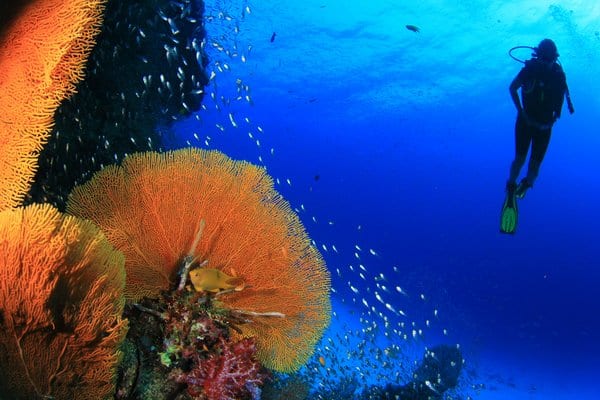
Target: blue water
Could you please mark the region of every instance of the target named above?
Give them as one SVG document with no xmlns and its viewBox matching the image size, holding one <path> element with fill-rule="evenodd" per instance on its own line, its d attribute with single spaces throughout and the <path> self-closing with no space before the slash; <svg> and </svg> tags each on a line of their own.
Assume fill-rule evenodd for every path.
<svg viewBox="0 0 600 400">
<path fill-rule="evenodd" d="M 316 353 L 336 362 L 352 349 L 327 346 L 327 338 L 349 332 L 353 340 L 366 341 L 373 350 L 389 340 L 407 351 L 402 357 L 410 363 L 421 358 L 424 347 L 441 343 L 460 344 L 466 365 L 454 398 L 496 399 L 519 398 L 535 399 L 600 398 L 600 388 L 594 385 L 598 369 L 600 316 L 598 242 L 600 228 L 597 119 L 600 85 L 596 77 L 600 60 L 600 6 L 591 1 L 483 1 L 453 2 L 426 0 L 417 2 L 316 0 L 288 1 L 207 0 L 207 46 L 215 75 L 204 101 L 206 110 L 172 128 L 171 147 L 190 145 L 220 150 L 234 158 L 264 165 L 277 182 L 276 188 L 295 207 L 332 273 L 334 310 L 332 326 Z M 556 41 L 577 112 L 571 116 L 566 109 L 554 128 L 551 144 L 535 186 L 520 203 L 519 225 L 515 236 L 499 234 L 499 213 L 513 148 L 514 109 L 507 88 L 521 66 L 506 54 L 513 45 L 535 45 L 545 36 Z M 355 364 L 373 372 L 381 362 L 364 353 Z M 375 324 L 380 328 L 388 321 L 389 336 L 368 330 Z M 325 383 L 336 380 L 324 367 L 321 378 Z M 388 378 L 401 384 L 407 371 Z M 406 23 L 420 27 L 419 34 L 406 29 Z M 524 49 L 515 54 L 526 59 L 531 53 Z"/>
</svg>

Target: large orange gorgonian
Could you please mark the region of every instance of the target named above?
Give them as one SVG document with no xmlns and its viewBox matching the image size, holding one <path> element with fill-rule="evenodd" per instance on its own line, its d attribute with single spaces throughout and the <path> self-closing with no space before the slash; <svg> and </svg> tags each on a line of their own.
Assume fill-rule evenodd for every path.
<svg viewBox="0 0 600 400">
<path fill-rule="evenodd" d="M 50 205 L 33 205 L 28 207 L 2 211 L 0 217 L 0 399 L 99 399 L 114 398 L 116 369 L 121 356 L 118 347 L 127 332 L 127 321 L 121 318 L 124 305 L 123 289 L 125 283 L 124 256 L 110 245 L 103 234 L 93 223 L 60 213 Z"/>
<path fill-rule="evenodd" d="M 36 169 L 39 152 L 46 141 L 53 122 L 53 115 L 60 102 L 75 91 L 75 84 L 82 79 L 86 59 L 95 42 L 95 37 L 101 25 L 104 0 L 34 0 L 26 3 L 8 28 L 1 31 L 0 44 L 0 211 L 19 205 L 28 190 Z"/>
<path fill-rule="evenodd" d="M 163 153 L 147 152 L 127 157 L 120 166 L 110 166 L 99 172 L 87 183 L 74 189 L 70 196 L 66 211 L 77 216 L 90 219 L 99 225 L 113 245 L 125 254 L 127 275 L 126 296 L 135 301 L 145 296 L 157 298 L 161 291 L 174 287 L 182 260 L 195 260 L 208 274 L 194 274 L 195 284 L 202 287 L 202 279 L 212 281 L 206 291 L 214 289 L 213 283 L 222 280 L 230 290 L 218 297 L 224 306 L 233 310 L 241 310 L 254 321 L 240 326 L 243 336 L 256 336 L 259 357 L 266 366 L 281 371 L 292 371 L 305 363 L 330 320 L 330 278 L 321 256 L 311 243 L 299 219 L 290 206 L 273 188 L 273 182 L 264 169 L 245 162 L 235 162 L 220 152 L 195 149 L 184 149 L 178 151 Z M 213 270 L 223 271 L 224 275 L 217 277 Z"/>
</svg>

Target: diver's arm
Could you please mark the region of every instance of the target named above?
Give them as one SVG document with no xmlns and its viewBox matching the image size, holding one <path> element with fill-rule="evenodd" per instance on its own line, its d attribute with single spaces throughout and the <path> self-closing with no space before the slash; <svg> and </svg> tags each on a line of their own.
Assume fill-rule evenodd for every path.
<svg viewBox="0 0 600 400">
<path fill-rule="evenodd" d="M 511 98 L 519 114 L 523 114 L 523 108 L 518 94 L 518 90 L 522 85 L 522 83 L 518 76 L 514 78 L 509 87 L 509 91 L 511 96 Z"/>
<path fill-rule="evenodd" d="M 520 78 L 520 74 L 514 78 L 509 87 L 511 98 L 514 104 L 517 109 L 519 118 L 520 118 L 528 125 L 533 125 L 536 123 L 530 119 L 526 112 L 525 112 L 518 94 L 518 89 L 522 86 L 522 82 Z"/>
</svg>

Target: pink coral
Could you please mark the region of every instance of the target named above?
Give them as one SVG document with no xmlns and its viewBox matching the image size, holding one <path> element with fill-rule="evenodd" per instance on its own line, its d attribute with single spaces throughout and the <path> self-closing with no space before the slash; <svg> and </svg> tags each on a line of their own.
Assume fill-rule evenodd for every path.
<svg viewBox="0 0 600 400">
<path fill-rule="evenodd" d="M 195 399 L 222 400 L 260 399 L 260 387 L 267 376 L 266 372 L 256 359 L 256 343 L 252 338 L 246 338 L 234 343 L 221 337 L 217 346 L 217 351 L 212 352 L 208 358 L 202 359 L 199 351 L 192 356 L 193 368 L 187 372 L 180 370 L 174 370 L 171 375 L 176 382 L 187 384 L 187 393 Z"/>
<path fill-rule="evenodd" d="M 162 311 L 155 311 L 141 307 L 157 316 L 163 321 L 163 347 L 160 356 L 162 365 L 169 370 L 169 379 L 180 384 L 185 384 L 188 394 L 195 400 L 241 400 L 260 399 L 260 387 L 269 374 L 257 359 L 257 347 L 255 338 L 245 338 L 238 341 L 230 336 L 229 328 L 236 329 L 237 319 L 226 312 L 216 312 L 211 305 L 212 300 L 190 291 L 163 294 L 162 304 L 167 307 Z"/>
<path fill-rule="evenodd" d="M 200 364 L 203 375 L 203 387 L 206 394 L 210 399 L 221 399 L 219 400 L 239 399 L 241 395 L 251 391 L 251 389 L 261 385 L 265 375 L 260 371 L 260 364 L 255 360 L 256 345 L 254 340 L 247 338 L 233 344 L 228 343 L 221 339 L 222 354 L 212 354 L 209 359 Z"/>
</svg>

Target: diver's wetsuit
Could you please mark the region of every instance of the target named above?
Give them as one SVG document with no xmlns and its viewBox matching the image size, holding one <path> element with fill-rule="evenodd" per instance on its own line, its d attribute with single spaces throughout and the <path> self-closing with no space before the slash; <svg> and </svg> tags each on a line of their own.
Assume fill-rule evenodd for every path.
<svg viewBox="0 0 600 400">
<path fill-rule="evenodd" d="M 531 186 L 538 175 L 540 166 L 545 154 L 550 140 L 552 125 L 560 115 L 567 86 L 565 74 L 559 64 L 555 62 L 550 66 L 535 58 L 526 62 L 516 78 L 521 82 L 521 95 L 523 108 L 530 122 L 527 122 L 521 114 L 517 118 L 515 128 L 515 157 L 510 170 L 509 183 L 515 183 L 519 173 L 525 161 L 531 143 L 532 148 L 526 180 Z"/>
</svg>

